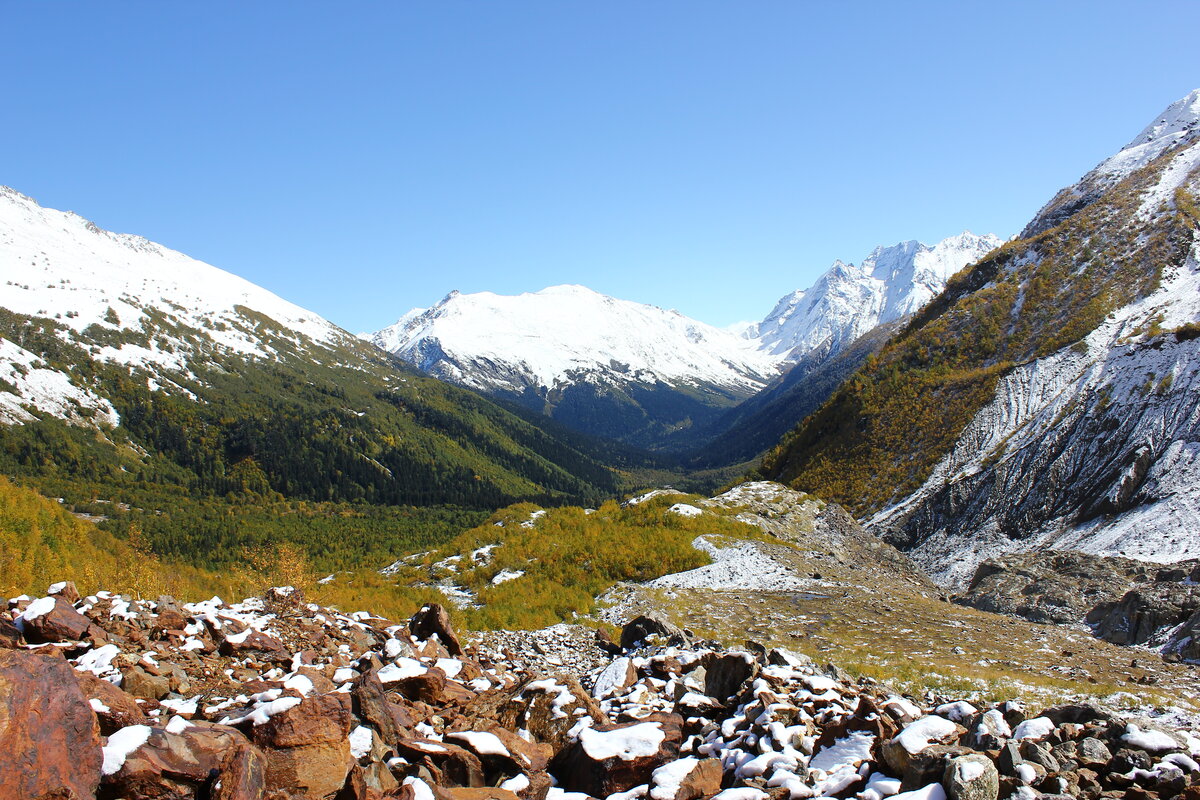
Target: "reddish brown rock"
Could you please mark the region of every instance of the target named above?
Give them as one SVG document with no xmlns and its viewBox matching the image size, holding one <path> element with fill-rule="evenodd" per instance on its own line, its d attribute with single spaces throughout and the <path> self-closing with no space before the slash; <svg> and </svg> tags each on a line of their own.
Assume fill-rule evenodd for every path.
<svg viewBox="0 0 1200 800">
<path fill-rule="evenodd" d="M 33 644 L 69 641 L 83 641 L 102 642 L 107 641 L 107 636 L 102 629 L 80 613 L 68 602 L 60 597 L 56 597 L 52 608 L 45 613 L 38 615 L 31 619 L 22 619 L 24 638 Z"/>
<path fill-rule="evenodd" d="M 101 734 L 108 736 L 125 726 L 147 724 L 147 717 L 133 697 L 113 684 L 85 671 L 74 673 L 83 694 L 92 706 L 98 720 Z"/>
<path fill-rule="evenodd" d="M 47 595 L 61 598 L 71 604 L 79 602 L 81 596 L 76 586 L 73 581 L 66 581 L 59 584 L 55 584 L 47 590 Z"/>
<path fill-rule="evenodd" d="M 504 695 L 493 717 L 502 726 L 512 731 L 528 730 L 536 741 L 549 743 L 556 752 L 567 744 L 567 734 L 581 716 L 589 715 L 598 726 L 609 721 L 600 707 L 573 677 L 559 675 L 552 678 L 530 681 Z"/>
<path fill-rule="evenodd" d="M 0 648 L 18 648 L 23 642 L 23 638 L 20 632 L 10 618 L 6 615 L 0 614 Z"/>
<path fill-rule="evenodd" d="M 249 629 L 236 633 L 224 632 L 219 635 L 219 651 L 221 655 L 232 657 L 256 656 L 277 663 L 291 662 L 291 655 L 278 639 L 253 629 Z"/>
<path fill-rule="evenodd" d="M 656 713 L 639 722 L 617 725 L 605 725 L 583 730 L 576 741 L 559 753 L 551 764 L 550 771 L 558 778 L 560 786 L 567 791 L 582 792 L 595 797 L 603 797 L 649 783 L 654 769 L 677 758 L 682 740 L 683 718 L 674 714 Z"/>
<path fill-rule="evenodd" d="M 397 693 L 389 691 L 379 680 L 377 668 L 372 668 L 360 677 L 352 692 L 355 711 L 363 719 L 372 725 L 386 744 L 393 745 L 399 740 L 410 737 L 415 723 L 403 699 Z"/>
<path fill-rule="evenodd" d="M 128 695 L 147 700 L 158 700 L 167 695 L 171 690 L 169 677 L 162 675 L 154 675 L 139 665 L 125 670 L 122 674 L 122 686 Z"/>
<path fill-rule="evenodd" d="M 396 743 L 396 752 L 412 764 L 425 767 L 432 775 L 436 784 L 446 786 L 485 787 L 485 775 L 483 765 L 478 757 L 466 749 L 450 742 L 439 742 L 423 739 L 408 739 Z"/>
<path fill-rule="evenodd" d="M 463 653 L 459 640 L 452 627 L 449 614 L 442 605 L 435 603 L 425 606 L 410 619 L 408 628 L 411 634 L 418 639 L 426 640 L 436 635 L 441 644 L 445 646 L 450 655 L 457 657 Z"/>
<path fill-rule="evenodd" d="M 508 790 L 490 787 L 480 788 L 456 787 L 433 787 L 434 797 L 438 800 L 522 800 L 518 795 Z"/>
<path fill-rule="evenodd" d="M 333 797 L 342 789 L 353 763 L 347 738 L 351 727 L 351 698 L 347 695 L 335 693 L 308 697 L 298 704 L 280 713 L 274 714 L 266 723 L 250 726 L 253 742 L 263 748 L 267 763 L 266 787 L 268 792 L 283 792 L 316 799 Z"/>
<path fill-rule="evenodd" d="M 698 800 L 699 798 L 710 797 L 720 792 L 723 774 L 721 762 L 718 758 L 701 759 L 679 784 L 677 791 L 671 800 Z"/>
<path fill-rule="evenodd" d="M 264 793 L 266 764 L 263 754 L 236 729 L 209 723 L 195 723 L 176 733 L 157 728 L 148 729 L 146 741 L 126 755 L 124 762 L 115 772 L 104 777 L 98 800 L 121 798 L 125 800 L 157 800 L 164 798 L 210 797 L 214 800 L 260 800 Z"/>
<path fill-rule="evenodd" d="M 4 754 L 5 765 L 0 771 L 0 797 L 33 800 L 82 800 L 93 797 L 100 779 L 102 755 L 96 718 L 77 681 L 72 667 L 60 658 L 13 650 L 2 650 L 0 654 L 0 753 Z"/>
<path fill-rule="evenodd" d="M 344 694 L 334 693 L 305 698 L 301 703 L 281 713 L 275 714 L 264 724 L 252 726 L 252 740 L 261 747 L 286 748 L 326 743 L 335 743 L 347 738 L 352 724 L 350 696 Z"/>
</svg>

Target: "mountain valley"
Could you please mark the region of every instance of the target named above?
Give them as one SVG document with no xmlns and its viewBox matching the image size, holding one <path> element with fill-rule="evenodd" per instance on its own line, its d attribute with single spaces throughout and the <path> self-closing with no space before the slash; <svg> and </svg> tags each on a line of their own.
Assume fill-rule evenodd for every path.
<svg viewBox="0 0 1200 800">
<path fill-rule="evenodd" d="M 762 321 L 735 332 L 571 284 L 513 296 L 453 293 L 377 332 L 357 336 L 239 277 L 137 236 L 113 233 L 6 188 L 0 197 L 0 601 L 0 744 L 36 766 L 1 778 L 37 800 L 384 800 L 721 800 L 1200 797 L 1200 165 L 1200 89 L 1170 107 L 1124 148 L 1056 196 L 1011 240 L 965 232 L 929 246 L 913 240 L 875 249 L 857 265 L 837 261 L 808 288 L 785 295 Z M 39 728 L 25 696 L 44 698 L 68 724 Z"/>
</svg>

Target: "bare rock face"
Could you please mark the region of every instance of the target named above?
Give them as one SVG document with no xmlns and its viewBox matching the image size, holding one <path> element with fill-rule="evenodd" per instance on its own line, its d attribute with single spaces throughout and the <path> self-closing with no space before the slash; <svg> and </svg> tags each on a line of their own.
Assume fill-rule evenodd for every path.
<svg viewBox="0 0 1200 800">
<path fill-rule="evenodd" d="M 427 640 L 436 635 L 440 642 L 452 656 L 461 656 L 463 651 L 460 642 L 451 625 L 449 614 L 444 607 L 439 604 L 433 603 L 424 607 L 409 620 L 409 630 L 411 635 L 421 640 Z"/>
<path fill-rule="evenodd" d="M 1157 582 L 1138 587 L 1128 592 L 1116 602 L 1105 603 L 1096 607 L 1087 617 L 1088 622 L 1094 625 L 1100 637 L 1118 644 L 1142 644 L 1150 642 L 1165 628 L 1173 627 L 1185 622 L 1200 610 L 1200 587 L 1188 584 L 1165 582 Z"/>
<path fill-rule="evenodd" d="M 574 743 L 558 754 L 549 768 L 566 791 L 582 792 L 594 797 L 606 797 L 650 782 L 654 770 L 677 758 L 682 740 L 683 718 L 675 714 L 655 713 L 638 722 L 584 729 Z"/>
<path fill-rule="evenodd" d="M 102 753 L 95 715 L 79 687 L 72 669 L 63 659 L 20 651 L 0 650 L 0 752 L 4 753 L 5 765 L 0 771 L 0 797 L 33 800 L 89 800 L 94 796 L 99 782 Z"/>
</svg>

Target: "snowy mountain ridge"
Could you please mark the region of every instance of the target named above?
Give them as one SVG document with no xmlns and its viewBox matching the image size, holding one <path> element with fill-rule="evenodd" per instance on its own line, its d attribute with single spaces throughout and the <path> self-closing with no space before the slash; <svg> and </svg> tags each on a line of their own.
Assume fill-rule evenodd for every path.
<svg viewBox="0 0 1200 800">
<path fill-rule="evenodd" d="M 453 291 L 433 307 L 409 311 L 396 324 L 368 336 L 369 340 L 432 374 L 475 388 L 521 391 L 528 385 L 552 389 L 577 380 L 685 384 L 706 383 L 739 391 L 753 392 L 775 373 L 778 359 L 758 352 L 752 344 L 734 334 L 657 307 L 609 297 L 579 285 L 560 285 L 510 297 L 487 292 L 464 294 Z"/>
<path fill-rule="evenodd" d="M 838 260 L 810 287 L 783 297 L 765 319 L 748 333 L 757 343 L 760 350 L 793 362 L 819 348 L 826 348 L 832 356 L 876 326 L 902 318 L 917 311 L 941 291 L 950 277 L 1003 242 L 993 234 L 979 236 L 968 231 L 929 246 L 913 240 L 886 247 L 876 247 L 858 267 Z"/>
<path fill-rule="evenodd" d="M 296 344 L 314 343 L 331 346 L 353 338 L 328 321 L 242 278 L 135 235 L 107 232 L 77 214 L 42 207 L 33 199 L 9 187 L 0 187 L 0 259 L 6 278 L 0 286 L 0 307 L 19 314 L 55 320 L 64 341 L 75 336 L 90 342 L 92 359 L 137 367 L 157 375 L 164 384 L 170 381 L 165 372 L 187 373 L 190 358 L 226 351 L 256 358 L 273 358 L 276 354 L 269 337 L 282 337 Z M 110 405 L 60 371 L 51 369 L 15 342 L 0 341 L 0 375 L 16 390 L 0 392 L 0 420 L 17 423 L 32 418 L 25 406 L 63 418 L 79 420 L 78 407 L 100 413 L 99 420 L 116 424 L 117 416 Z"/>
<path fill-rule="evenodd" d="M 940 291 L 949 277 L 1002 242 L 997 236 L 964 233 L 929 246 L 914 240 L 876 249 L 858 266 L 838 261 L 810 287 L 784 296 L 763 321 L 720 329 L 661 308 L 609 297 L 582 286 L 558 286 L 514 296 L 453 291 L 432 308 L 410 310 L 395 325 L 362 337 L 433 375 L 480 390 L 546 398 L 585 383 L 603 392 L 631 387 L 716 388 L 725 398 L 742 399 L 757 391 L 804 356 L 817 350 L 830 359 L 867 331 L 915 312 Z"/>
</svg>

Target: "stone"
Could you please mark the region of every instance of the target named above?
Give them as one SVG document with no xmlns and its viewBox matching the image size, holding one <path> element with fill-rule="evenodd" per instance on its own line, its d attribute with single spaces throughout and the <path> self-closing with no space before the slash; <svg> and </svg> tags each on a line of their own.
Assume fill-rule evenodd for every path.
<svg viewBox="0 0 1200 800">
<path fill-rule="evenodd" d="M 107 640 L 105 631 L 81 614 L 68 602 L 60 597 L 55 597 L 53 605 L 43 613 L 35 615 L 32 619 L 23 617 L 30 612 L 28 608 L 17 623 L 27 641 L 34 644 L 70 641 L 84 641 L 103 642 Z"/>
<path fill-rule="evenodd" d="M 23 638 L 21 632 L 9 617 L 0 614 L 0 648 L 16 648 L 21 646 L 23 642 Z"/>
<path fill-rule="evenodd" d="M 100 779 L 102 752 L 96 718 L 77 681 L 71 666 L 61 658 L 14 650 L 0 650 L 0 753 L 4 754 L 5 766 L 0 771 L 0 797 L 30 800 L 89 800 L 95 795 Z"/>
<path fill-rule="evenodd" d="M 433 793 L 436 800 L 522 800 L 517 794 L 505 789 L 489 787 L 478 788 L 468 787 L 446 787 L 434 786 Z"/>
<path fill-rule="evenodd" d="M 47 596 L 54 596 L 62 599 L 70 604 L 74 604 L 80 601 L 81 596 L 73 580 L 54 584 L 47 589 Z"/>
<path fill-rule="evenodd" d="M 462 655 L 463 651 L 458 638 L 452 627 L 449 614 L 443 606 L 433 602 L 423 607 L 410 619 L 408 627 L 411 635 L 420 640 L 427 640 L 435 635 L 451 656 L 457 657 Z"/>
<path fill-rule="evenodd" d="M 218 633 L 219 642 L 218 649 L 221 655 L 240 658 L 250 656 L 281 664 L 290 664 L 292 655 L 277 638 L 249 628 L 237 633 L 229 633 L 226 627 Z"/>
<path fill-rule="evenodd" d="M 697 800 L 701 798 L 712 797 L 721 791 L 723 773 L 721 761 L 715 758 L 700 759 L 695 765 L 678 784 L 678 788 L 673 796 L 664 800 Z M 657 788 L 657 784 L 653 784 L 651 790 Z"/>
<path fill-rule="evenodd" d="M 971 754 L 970 749 L 962 746 L 933 744 L 908 757 L 901 773 L 902 782 L 901 791 L 913 791 L 929 784 L 942 782 L 950 762 L 955 758 Z"/>
<path fill-rule="evenodd" d="M 150 727 L 145 741 L 126 755 L 123 763 L 113 773 L 104 776 L 101 797 L 119 797 L 125 800 L 157 800 L 161 798 L 209 797 L 213 800 L 261 800 L 265 787 L 265 756 L 234 728 L 198 721 L 176 732 Z"/>
<path fill-rule="evenodd" d="M 395 747 L 398 754 L 414 765 L 423 765 L 434 778 L 434 783 L 438 785 L 482 788 L 485 784 L 484 768 L 478 756 L 463 747 L 450 742 L 437 742 L 425 739 L 409 739 L 398 742 Z"/>
<path fill-rule="evenodd" d="M 677 758 L 682 738 L 683 718 L 674 714 L 655 713 L 638 722 L 606 725 L 582 729 L 577 740 L 557 754 L 549 769 L 557 777 L 562 788 L 570 792 L 582 792 L 593 797 L 605 797 L 649 782 L 655 769 Z"/>
<path fill-rule="evenodd" d="M 1058 772 L 1061 768 L 1059 761 L 1052 753 L 1050 746 L 1042 742 L 1030 740 L 1025 740 L 1019 743 L 1019 750 L 1023 759 L 1028 762 L 1041 765 L 1049 772 Z"/>
<path fill-rule="evenodd" d="M 88 701 L 96 714 L 101 734 L 107 736 L 124 727 L 134 725 L 147 724 L 147 718 L 133 696 L 127 693 L 110 682 L 98 678 L 91 673 L 75 671 L 74 675 L 84 696 Z"/>
<path fill-rule="evenodd" d="M 735 653 L 705 655 L 703 665 L 706 671 L 705 686 L 705 694 L 725 703 L 740 691 L 742 686 L 759 674 L 760 668 L 757 660 L 749 654 Z"/>
<path fill-rule="evenodd" d="M 676 626 L 656 616 L 643 615 L 637 617 L 626 624 L 622 629 L 620 644 L 622 649 L 627 651 L 632 649 L 652 635 L 658 635 L 665 640 L 677 636 L 683 636 L 682 631 Z"/>
<path fill-rule="evenodd" d="M 122 687 L 126 693 L 136 698 L 151 700 L 157 700 L 163 698 L 171 691 L 170 680 L 167 676 L 152 675 L 140 666 L 135 666 L 125 670 L 122 674 Z"/>
<path fill-rule="evenodd" d="M 348 738 L 352 722 L 350 696 L 334 693 L 307 697 L 299 704 L 272 716 L 265 723 L 251 726 L 252 741 L 264 750 L 267 762 L 267 791 L 287 792 L 313 798 L 330 798 L 342 789 L 353 763 Z"/>
<path fill-rule="evenodd" d="M 1105 765 L 1112 759 L 1112 753 L 1106 744 L 1098 738 L 1092 737 L 1087 737 L 1076 740 L 1075 757 L 1084 767 L 1100 767 Z"/>
<path fill-rule="evenodd" d="M 499 699 L 493 720 L 510 731 L 527 730 L 536 741 L 550 744 L 556 752 L 566 746 L 569 740 L 568 733 L 582 715 L 590 716 L 596 724 L 605 724 L 609 720 L 600 707 L 583 689 L 577 680 L 571 676 L 557 675 L 552 678 L 530 681 Z"/>
<path fill-rule="evenodd" d="M 352 691 L 355 713 L 374 727 L 384 742 L 392 746 L 400 740 L 411 737 L 411 732 L 416 723 L 402 698 L 396 693 L 390 691 L 383 685 L 378 676 L 378 667 L 373 667 L 359 678 Z"/>
<path fill-rule="evenodd" d="M 947 763 L 942 780 L 943 785 L 950 800 L 997 800 L 1000 788 L 999 773 L 991 759 L 984 755 L 971 753 L 954 757 Z"/>
</svg>

